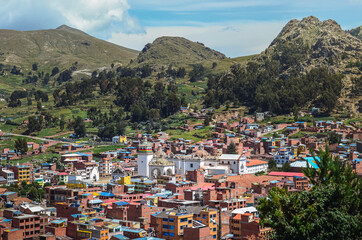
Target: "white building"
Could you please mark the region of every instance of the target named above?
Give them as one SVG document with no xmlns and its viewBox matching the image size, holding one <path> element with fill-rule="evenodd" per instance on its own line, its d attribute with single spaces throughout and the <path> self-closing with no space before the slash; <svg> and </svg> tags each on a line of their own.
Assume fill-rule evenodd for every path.
<svg viewBox="0 0 362 240">
<path fill-rule="evenodd" d="M 267 172 L 268 168 L 268 162 L 256 159 L 247 159 L 246 162 L 247 173 L 252 174 L 259 172 Z"/>
<path fill-rule="evenodd" d="M 245 174 L 246 172 L 246 157 L 242 155 L 236 154 L 222 154 L 219 158 L 219 164 L 224 165 L 228 165 L 233 174 L 239 174 L 237 175 Z"/>
<path fill-rule="evenodd" d="M 7 184 L 8 186 L 14 183 L 14 172 L 11 171 L 5 168 L 2 168 L 0 172 L 0 175 L 4 177 L 7 181 Z"/>
<path fill-rule="evenodd" d="M 139 146 L 141 147 L 138 155 L 138 175 L 147 177 L 152 179 L 162 175 L 170 175 L 179 174 L 184 175 L 188 171 L 192 171 L 200 169 L 204 169 L 207 174 L 215 175 L 216 174 L 227 174 L 231 173 L 238 174 L 243 174 L 247 173 L 246 160 L 245 156 L 237 154 L 224 154 L 219 157 L 212 156 L 201 147 L 201 149 L 192 154 L 186 155 L 176 154 L 171 154 L 168 156 L 161 150 L 153 154 L 151 145 L 146 143 Z"/>
<path fill-rule="evenodd" d="M 294 158 L 294 154 L 292 152 L 288 151 L 285 149 L 281 149 L 280 151 L 279 149 L 275 156 L 274 154 L 274 159 L 277 165 L 282 165 L 286 163 L 290 163 L 290 160 Z"/>
</svg>

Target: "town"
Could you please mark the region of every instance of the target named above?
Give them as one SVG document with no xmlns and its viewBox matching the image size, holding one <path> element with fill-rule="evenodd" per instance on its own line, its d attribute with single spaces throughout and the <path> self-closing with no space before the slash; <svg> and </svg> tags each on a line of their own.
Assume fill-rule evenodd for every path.
<svg viewBox="0 0 362 240">
<path fill-rule="evenodd" d="M 181 131 L 188 132 L 207 127 L 211 129 L 211 138 L 198 141 L 180 138 L 173 139 L 165 131 L 156 134 L 138 133 L 113 137 L 107 151 L 95 153 L 96 147 L 89 143 L 65 142 L 53 139 L 45 139 L 40 143 L 26 141 L 26 151 L 20 151 L 20 147 L 4 148 L 1 154 L 0 187 L 0 239 L 63 239 L 98 239 L 102 240 L 145 239 L 190 239 L 194 240 L 223 239 L 267 239 L 272 228 L 260 226 L 258 206 L 260 200 L 266 198 L 273 188 L 280 188 L 292 193 L 307 191 L 313 186 L 302 170 L 308 168 L 318 168 L 318 151 L 328 146 L 330 152 L 342 162 L 348 163 L 360 178 L 362 174 L 362 131 L 358 126 L 330 120 L 296 121 L 292 123 L 272 123 L 264 121 L 269 113 L 257 113 L 253 116 L 235 116 L 217 121 L 206 121 L 202 124 L 186 124 L 180 127 Z M 50 149 L 55 157 L 43 161 L 37 159 Z M 14 135 L 0 131 L 1 142 L 13 139 Z M 30 155 L 33 161 L 24 162 L 18 161 Z M 188 111 L 185 107 L 180 111 Z M 112 147 L 120 145 L 124 147 Z"/>
</svg>

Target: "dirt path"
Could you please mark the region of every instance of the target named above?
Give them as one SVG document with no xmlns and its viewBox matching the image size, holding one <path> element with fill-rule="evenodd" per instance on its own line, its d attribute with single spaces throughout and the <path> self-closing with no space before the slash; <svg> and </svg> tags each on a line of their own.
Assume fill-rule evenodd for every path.
<svg viewBox="0 0 362 240">
<path fill-rule="evenodd" d="M 67 134 L 71 134 L 75 132 L 73 131 L 67 131 L 69 132 L 64 132 L 57 134 L 49 136 L 45 136 L 44 138 L 55 138 L 59 136 L 61 136 Z"/>
</svg>

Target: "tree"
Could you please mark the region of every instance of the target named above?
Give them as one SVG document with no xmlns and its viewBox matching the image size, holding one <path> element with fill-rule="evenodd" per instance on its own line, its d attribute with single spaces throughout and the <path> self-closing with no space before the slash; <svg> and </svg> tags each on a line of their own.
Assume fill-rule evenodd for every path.
<svg viewBox="0 0 362 240">
<path fill-rule="evenodd" d="M 33 63 L 32 65 L 32 69 L 33 71 L 37 71 L 38 69 L 38 64 L 37 63 Z"/>
<path fill-rule="evenodd" d="M 38 111 L 41 111 L 42 107 L 42 105 L 41 101 L 38 101 L 37 103 L 37 107 Z"/>
<path fill-rule="evenodd" d="M 205 74 L 205 67 L 204 69 L 203 65 L 199 64 L 194 64 L 193 67 L 192 71 L 189 73 L 190 79 L 191 82 L 195 82 L 199 80 L 203 80 L 203 78 Z"/>
<path fill-rule="evenodd" d="M 21 153 L 21 158 L 26 152 L 27 154 L 28 148 L 27 142 L 25 138 L 19 138 L 15 140 L 15 144 L 14 147 L 16 151 Z"/>
<path fill-rule="evenodd" d="M 86 132 L 86 128 L 85 124 L 83 120 L 79 115 L 75 120 L 73 126 L 75 136 L 81 138 L 85 136 Z"/>
<path fill-rule="evenodd" d="M 268 168 L 269 170 L 273 170 L 277 169 L 277 165 L 274 159 L 270 159 L 268 163 Z"/>
<path fill-rule="evenodd" d="M 59 123 L 60 130 L 63 131 L 65 127 L 65 121 L 63 117 L 61 117 Z"/>
<path fill-rule="evenodd" d="M 259 210 L 261 219 L 261 224 L 266 227 L 270 227 L 274 230 L 269 238 L 274 239 L 361 239 L 362 226 L 361 225 L 362 217 L 361 213 L 362 189 L 362 183 L 349 164 L 339 162 L 338 157 L 333 158 L 329 151 L 328 146 L 324 151 L 320 149 L 319 156 L 319 160 L 314 158 L 318 168 L 313 168 L 308 165 L 303 172 L 313 186 L 310 191 L 306 191 L 291 194 L 284 189 L 277 188 L 273 188 L 267 198 L 260 200 Z"/>
<path fill-rule="evenodd" d="M 288 163 L 284 163 L 282 166 L 282 170 L 283 172 L 287 172 L 290 171 L 291 165 L 290 167 L 290 163 L 286 162 Z"/>
<path fill-rule="evenodd" d="M 52 70 L 51 76 L 55 76 L 58 72 L 59 74 L 59 68 L 58 67 L 54 67 Z"/>
<path fill-rule="evenodd" d="M 328 134 L 328 138 L 329 144 L 333 144 L 338 143 L 338 145 L 341 141 L 341 136 L 335 132 L 331 132 Z"/>
<path fill-rule="evenodd" d="M 234 143 L 232 142 L 228 145 L 227 149 L 227 153 L 230 154 L 236 154 L 236 147 Z"/>
</svg>

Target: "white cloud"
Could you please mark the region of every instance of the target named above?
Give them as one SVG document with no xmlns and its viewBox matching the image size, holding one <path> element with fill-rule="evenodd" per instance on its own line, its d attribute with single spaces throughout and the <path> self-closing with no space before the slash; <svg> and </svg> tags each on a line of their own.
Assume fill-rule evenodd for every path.
<svg viewBox="0 0 362 240">
<path fill-rule="evenodd" d="M 0 27 L 22 30 L 30 30 L 56 27 L 62 24 L 66 24 L 102 38 L 109 38 L 112 32 L 119 32 L 130 33 L 143 32 L 143 29 L 135 18 L 132 18 L 128 13 L 130 7 L 127 0 L 38 0 L 34 1 L 28 0 L 0 0 Z"/>
<path fill-rule="evenodd" d="M 157 37 L 166 36 L 181 36 L 193 41 L 198 41 L 203 43 L 207 46 L 217 50 L 225 54 L 229 57 L 235 57 L 259 53 L 267 48 L 268 46 L 285 24 L 287 22 L 243 22 L 241 23 L 233 23 L 222 25 L 206 25 L 185 27 L 181 26 L 169 27 L 147 27 L 144 34 L 123 34 L 125 33 L 112 34 L 111 42 L 134 49 L 141 50 L 146 43 L 153 42 Z"/>
</svg>

